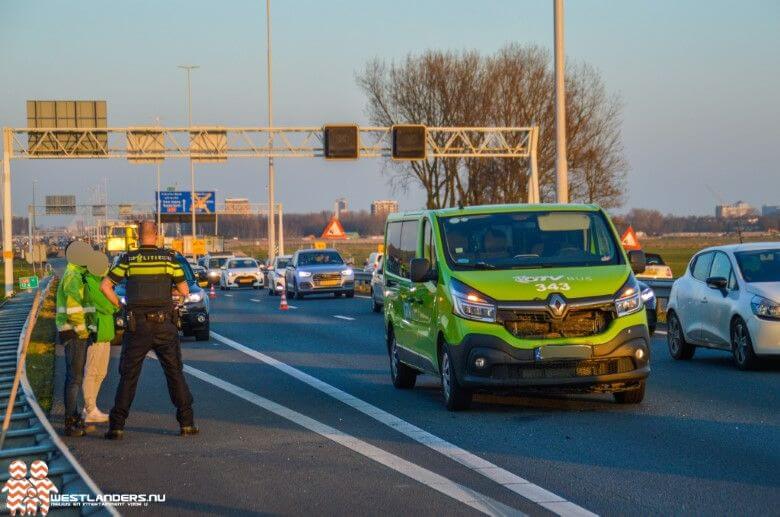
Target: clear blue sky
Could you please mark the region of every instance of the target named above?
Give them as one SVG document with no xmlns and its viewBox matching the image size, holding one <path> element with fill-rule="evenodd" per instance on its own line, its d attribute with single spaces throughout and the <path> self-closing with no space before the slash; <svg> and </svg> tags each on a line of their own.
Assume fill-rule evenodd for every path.
<svg viewBox="0 0 780 517">
<path fill-rule="evenodd" d="M 626 207 L 654 208 L 678 214 L 712 213 L 715 200 L 703 184 L 707 183 L 731 202 L 741 198 L 753 204 L 780 204 L 780 171 L 776 151 L 780 143 L 780 5 L 779 1 L 567 0 L 566 41 L 568 58 L 590 62 L 602 72 L 609 90 L 624 99 L 624 142 L 630 166 Z M 164 125 L 185 124 L 185 75 L 175 65 L 194 62 L 202 67 L 193 73 L 193 116 L 195 124 L 264 125 L 265 117 L 265 1 L 145 0 L 110 2 L 94 0 L 1 0 L 0 5 L 0 126 L 24 126 L 26 99 L 107 99 L 110 126 L 147 124 L 159 115 Z M 552 47 L 552 0 L 463 1 L 449 0 L 340 1 L 276 0 L 272 3 L 274 59 L 275 121 L 278 125 L 319 125 L 327 121 L 365 121 L 365 100 L 353 81 L 355 73 L 371 57 L 396 58 L 428 48 L 476 49 L 489 54 L 508 42 L 534 43 Z M 278 197 L 290 212 L 329 208 L 335 198 L 345 194 L 354 209 L 367 208 L 371 198 L 399 198 L 403 208 L 419 208 L 424 198 L 417 192 L 392 192 L 379 161 L 367 160 L 351 163 L 288 159 L 278 161 Z M 22 213 L 30 198 L 32 178 L 38 179 L 40 194 L 75 193 L 87 202 L 87 186 L 108 176 L 110 200 L 152 201 L 154 166 L 129 165 L 120 160 L 64 162 L 13 161 L 15 213 Z M 197 167 L 198 188 L 219 190 L 219 195 L 265 200 L 266 166 L 262 161 L 234 160 L 226 164 Z M 187 162 L 172 159 L 164 165 L 165 184 L 189 185 Z"/>
</svg>

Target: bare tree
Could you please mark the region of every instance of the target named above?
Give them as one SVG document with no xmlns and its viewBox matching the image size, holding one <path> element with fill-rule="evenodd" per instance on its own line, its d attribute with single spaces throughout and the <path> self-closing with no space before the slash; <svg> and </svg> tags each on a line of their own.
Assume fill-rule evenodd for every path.
<svg viewBox="0 0 780 517">
<path fill-rule="evenodd" d="M 407 122 L 436 126 L 540 126 L 540 140 L 538 144 L 538 165 L 542 200 L 552 201 L 555 193 L 554 80 L 549 52 L 538 46 L 506 45 L 492 56 L 482 56 L 473 51 L 459 53 L 430 50 L 418 56 L 410 55 L 400 62 L 370 61 L 357 77 L 357 82 L 367 96 L 367 113 L 373 124 L 382 125 Z M 623 154 L 621 135 L 621 104 L 617 97 L 608 95 L 604 82 L 596 70 L 586 64 L 573 64 L 567 68 L 567 122 L 571 196 L 574 201 L 593 202 L 610 208 L 622 205 L 627 163 Z M 392 165 L 393 183 L 404 188 L 421 186 L 427 194 L 426 205 L 431 208 L 468 204 L 516 202 L 527 198 L 528 161 L 517 159 L 486 159 L 444 160 L 431 158 L 426 161 Z"/>
</svg>

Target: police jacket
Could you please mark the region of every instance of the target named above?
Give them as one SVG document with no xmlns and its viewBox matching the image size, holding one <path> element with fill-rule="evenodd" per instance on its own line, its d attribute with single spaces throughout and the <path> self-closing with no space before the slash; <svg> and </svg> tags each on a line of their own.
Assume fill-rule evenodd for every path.
<svg viewBox="0 0 780 517">
<path fill-rule="evenodd" d="M 115 285 L 125 278 L 126 282 L 126 302 L 129 309 L 167 310 L 172 309 L 172 286 L 185 280 L 185 274 L 173 251 L 153 246 L 142 245 L 136 250 L 128 252 L 121 256 L 116 265 L 110 269 L 107 276 Z"/>
</svg>

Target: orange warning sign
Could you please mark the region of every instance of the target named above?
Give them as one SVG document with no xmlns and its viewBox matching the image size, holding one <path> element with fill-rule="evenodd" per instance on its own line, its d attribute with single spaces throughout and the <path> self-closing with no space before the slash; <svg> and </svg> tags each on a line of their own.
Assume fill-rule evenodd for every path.
<svg viewBox="0 0 780 517">
<path fill-rule="evenodd" d="M 621 243 L 625 250 L 640 250 L 641 248 L 637 235 L 633 228 L 630 225 L 626 230 L 621 237 Z"/>
<path fill-rule="evenodd" d="M 326 226 L 320 238 L 327 239 L 346 239 L 347 237 L 343 227 L 338 219 L 332 218 Z"/>
</svg>

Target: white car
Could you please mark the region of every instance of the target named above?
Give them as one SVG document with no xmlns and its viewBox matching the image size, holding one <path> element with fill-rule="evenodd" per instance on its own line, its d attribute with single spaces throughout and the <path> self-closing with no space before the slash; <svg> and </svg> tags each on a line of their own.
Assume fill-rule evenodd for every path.
<svg viewBox="0 0 780 517">
<path fill-rule="evenodd" d="M 235 257 L 227 260 L 221 269 L 220 284 L 220 289 L 224 290 L 228 290 L 234 287 L 252 287 L 259 290 L 264 284 L 264 274 L 257 261 L 253 258 L 241 257 Z"/>
<path fill-rule="evenodd" d="M 667 307 L 668 347 L 673 358 L 684 360 L 692 358 L 696 347 L 707 347 L 731 352 L 739 369 L 749 369 L 757 366 L 761 356 L 780 356 L 780 241 L 711 247 L 698 252 L 691 260 L 684 275 L 674 282 Z"/>
<path fill-rule="evenodd" d="M 273 264 L 269 265 L 266 271 L 266 283 L 268 290 L 268 294 L 273 296 L 281 293 L 284 289 L 284 281 L 286 268 L 292 258 L 289 254 L 282 256 L 277 256 L 274 260 Z"/>
</svg>

